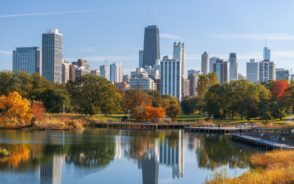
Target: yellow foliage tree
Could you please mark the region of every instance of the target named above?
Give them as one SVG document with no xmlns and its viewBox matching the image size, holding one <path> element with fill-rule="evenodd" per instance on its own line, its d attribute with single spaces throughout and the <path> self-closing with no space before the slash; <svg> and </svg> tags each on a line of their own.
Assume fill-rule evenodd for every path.
<svg viewBox="0 0 294 184">
<path fill-rule="evenodd" d="M 6 127 L 14 127 L 20 125 L 24 125 L 30 123 L 31 121 L 32 116 L 31 112 L 31 108 L 30 102 L 26 98 L 22 98 L 22 96 L 17 92 L 12 92 L 5 96 L 0 96 L 0 123 Z"/>
</svg>

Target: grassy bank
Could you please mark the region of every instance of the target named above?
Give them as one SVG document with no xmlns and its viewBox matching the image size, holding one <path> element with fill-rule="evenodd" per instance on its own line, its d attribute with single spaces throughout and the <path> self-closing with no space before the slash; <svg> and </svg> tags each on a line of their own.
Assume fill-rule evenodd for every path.
<svg viewBox="0 0 294 184">
<path fill-rule="evenodd" d="M 252 168 L 251 170 L 245 173 L 239 177 L 230 179 L 225 176 L 221 176 L 219 175 L 206 183 L 209 184 L 265 184 L 290 184 L 294 183 L 294 151 L 271 151 L 273 152 L 268 152 L 251 156 L 250 161 Z"/>
</svg>

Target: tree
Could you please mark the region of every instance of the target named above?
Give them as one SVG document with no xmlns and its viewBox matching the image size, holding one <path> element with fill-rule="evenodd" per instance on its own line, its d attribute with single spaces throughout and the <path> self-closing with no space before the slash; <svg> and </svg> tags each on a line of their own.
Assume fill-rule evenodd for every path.
<svg viewBox="0 0 294 184">
<path fill-rule="evenodd" d="M 142 111 L 142 116 L 145 122 L 146 121 L 150 121 L 154 122 L 158 121 L 164 117 L 165 116 L 165 112 L 163 108 L 159 107 L 145 106 L 144 109 L 143 113 Z"/>
<path fill-rule="evenodd" d="M 285 93 L 285 92 L 289 87 L 288 81 L 284 80 L 279 80 L 277 81 L 276 81 L 271 89 L 272 94 L 274 98 L 274 99 L 278 99 L 282 97 Z"/>
<path fill-rule="evenodd" d="M 137 120 L 141 120 L 143 119 L 142 114 L 146 106 L 151 106 L 152 104 L 152 100 L 148 94 L 142 90 L 138 89 L 132 89 L 126 91 L 123 98 L 123 108 L 125 112 L 125 113 L 129 113 L 129 110 L 133 119 L 134 118 Z"/>
<path fill-rule="evenodd" d="M 121 95 L 111 82 L 110 82 L 104 78 L 92 75 L 86 75 L 78 78 L 76 82 L 69 82 L 66 87 L 68 92 L 69 92 L 74 109 L 77 112 L 89 115 L 93 115 L 97 113 L 101 112 L 106 115 L 106 114 L 110 114 L 116 112 L 120 110 L 120 105 Z"/>
<path fill-rule="evenodd" d="M 166 110 L 166 112 L 167 116 L 171 118 L 174 121 L 175 120 L 177 116 L 180 111 L 180 106 L 178 100 L 177 101 L 176 97 L 171 97 L 169 101 L 169 104 Z"/>
<path fill-rule="evenodd" d="M 186 98 L 182 100 L 181 105 L 181 109 L 183 113 L 189 115 L 193 113 L 197 110 L 199 101 L 199 99 L 195 97 L 191 98 Z"/>
<path fill-rule="evenodd" d="M 22 98 L 22 96 L 17 92 L 13 92 L 4 97 L 4 95 L 0 96 L 0 123 L 4 123 L 4 126 L 11 127 L 27 124 L 31 123 L 32 114 L 31 113 L 30 103 L 26 98 Z"/>
<path fill-rule="evenodd" d="M 211 73 L 207 74 L 199 75 L 199 78 L 197 82 L 197 87 L 198 97 L 201 99 L 203 99 L 208 91 L 210 87 L 214 86 L 214 85 L 218 84 L 217 77 L 215 73 Z"/>
<path fill-rule="evenodd" d="M 45 110 L 44 106 L 42 102 L 34 101 L 31 106 L 31 109 L 34 120 L 35 120 L 39 121 L 43 119 L 45 115 Z"/>
</svg>

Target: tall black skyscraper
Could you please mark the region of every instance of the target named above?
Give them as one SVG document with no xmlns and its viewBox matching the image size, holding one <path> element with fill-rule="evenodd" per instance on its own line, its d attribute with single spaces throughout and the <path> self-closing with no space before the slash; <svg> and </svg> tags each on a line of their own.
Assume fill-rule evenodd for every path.
<svg viewBox="0 0 294 184">
<path fill-rule="evenodd" d="M 160 43 L 159 34 L 159 30 L 157 26 L 153 25 L 154 26 L 149 26 L 145 28 L 144 41 L 143 60 L 143 67 L 148 66 L 154 66 L 160 58 Z"/>
</svg>

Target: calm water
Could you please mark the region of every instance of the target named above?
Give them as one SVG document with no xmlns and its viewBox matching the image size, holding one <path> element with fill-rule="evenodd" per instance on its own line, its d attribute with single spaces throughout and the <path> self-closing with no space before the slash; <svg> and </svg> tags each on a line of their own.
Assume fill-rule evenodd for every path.
<svg viewBox="0 0 294 184">
<path fill-rule="evenodd" d="M 93 130 L 78 134 L 67 132 L 52 132 L 40 131 L 30 132 L 8 131 L 0 131 L 0 147 L 8 149 L 12 154 L 10 157 L 0 157 L 0 183 L 25 183 L 52 184 L 67 183 L 72 184 L 101 183 L 110 184 L 114 183 L 127 184 L 133 184 L 142 183 L 146 184 L 161 183 L 182 183 L 191 184 L 204 183 L 216 173 L 224 173 L 230 177 L 237 176 L 248 170 L 249 166 L 248 161 L 248 157 L 257 150 L 255 150 L 230 141 L 229 137 L 225 136 L 192 134 L 181 131 L 160 131 L 156 132 L 148 131 L 139 131 L 109 130 L 106 129 L 102 130 Z"/>
</svg>

